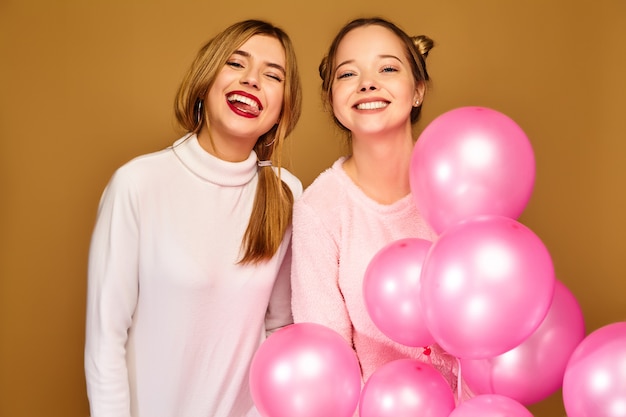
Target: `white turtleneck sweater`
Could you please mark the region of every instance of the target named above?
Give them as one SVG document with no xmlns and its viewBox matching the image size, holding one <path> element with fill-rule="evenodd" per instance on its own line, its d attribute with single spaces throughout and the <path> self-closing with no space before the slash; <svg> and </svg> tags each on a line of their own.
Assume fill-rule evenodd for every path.
<svg viewBox="0 0 626 417">
<path fill-rule="evenodd" d="M 85 360 L 86 381 L 92 417 L 239 417 L 256 414 L 248 387 L 249 366 L 256 350 L 272 330 L 291 323 L 289 271 L 290 267 L 290 230 L 277 253 L 269 262 L 250 266 L 239 265 L 241 241 L 249 220 L 257 184 L 257 159 L 254 151 L 244 162 L 232 163 L 215 158 L 200 147 L 196 135 L 177 140 L 171 148 L 136 158 L 118 169 L 103 193 L 91 244 L 89 260 Z M 283 169 L 280 174 L 297 199 L 303 192 L 299 179 Z"/>
</svg>

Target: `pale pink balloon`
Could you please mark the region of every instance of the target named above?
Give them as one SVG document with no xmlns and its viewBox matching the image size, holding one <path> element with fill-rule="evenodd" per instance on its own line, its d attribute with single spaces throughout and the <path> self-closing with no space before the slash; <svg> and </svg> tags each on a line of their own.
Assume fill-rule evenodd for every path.
<svg viewBox="0 0 626 417">
<path fill-rule="evenodd" d="M 387 337 L 401 344 L 414 347 L 431 345 L 435 341 L 426 326 L 421 309 L 420 294 L 420 277 L 423 263 L 432 242 L 417 238 L 407 238 L 395 241 L 382 248 L 371 260 L 365 272 L 363 284 L 363 291 L 366 308 L 373 322 Z"/>
<path fill-rule="evenodd" d="M 421 299 L 425 322 L 432 335 L 443 349 L 458 358 L 482 359 L 497 356 L 520 344 L 534 332 L 545 318 L 552 301 L 555 283 L 554 269 L 551 257 L 542 241 L 530 229 L 513 219 L 501 216 L 479 216 L 456 224 L 445 231 L 433 244 L 425 260 L 421 277 Z"/>
<path fill-rule="evenodd" d="M 563 381 L 562 394 L 568 417 L 626 417 L 626 321 L 606 325 L 592 332 L 579 344 L 571 356 L 566 368 Z"/>
<path fill-rule="evenodd" d="M 378 368 L 370 377 L 363 388 L 359 405 L 359 417 L 448 417 L 455 406 L 454 394 L 443 376 L 431 365 L 415 359 L 399 359 L 385 364 Z"/>
<path fill-rule="evenodd" d="M 511 398 L 505 396 L 494 394 L 479 395 L 463 402 L 456 407 L 448 417 L 533 417 L 531 412 L 519 402 Z"/>
<path fill-rule="evenodd" d="M 415 203 L 421 213 L 434 230 L 439 233 L 460 220 L 477 215 L 500 215 L 517 219 L 528 203 L 534 186 L 535 176 L 535 159 L 531 144 L 523 130 L 509 117 L 497 111 L 482 107 L 462 107 L 447 112 L 434 119 L 422 132 L 414 148 L 410 166 L 410 184 Z"/>
<path fill-rule="evenodd" d="M 572 353 L 585 336 L 585 329 L 583 313 L 575 297 L 562 282 L 556 281 L 553 301 L 545 319 L 533 334 L 518 346 L 503 354 L 490 359 L 460 359 L 463 378 L 472 391 L 477 394 L 500 394 L 514 399 L 522 404 L 529 405 L 541 401 L 554 393 L 561 387 L 567 363 Z"/>
<path fill-rule="evenodd" d="M 353 416 L 359 401 L 361 382 L 360 368 L 354 351 L 340 335 L 328 327 L 312 323 L 297 323 L 276 331 L 264 341 L 253 358 L 249 376 L 250 387 L 253 400 L 262 417 L 322 417 L 326 416 L 349 417 Z"/>
</svg>

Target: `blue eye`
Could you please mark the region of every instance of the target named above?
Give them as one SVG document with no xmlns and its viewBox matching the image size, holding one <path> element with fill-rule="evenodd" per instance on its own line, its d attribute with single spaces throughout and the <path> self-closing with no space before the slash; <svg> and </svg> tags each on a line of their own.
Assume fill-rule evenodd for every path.
<svg viewBox="0 0 626 417">
<path fill-rule="evenodd" d="M 337 76 L 337 79 L 344 79 L 350 77 L 354 75 L 354 73 L 348 72 L 344 73 L 343 73 Z"/>
<path fill-rule="evenodd" d="M 387 66 L 382 69 L 382 72 L 396 72 L 397 70 L 396 68 L 389 66 Z"/>
</svg>

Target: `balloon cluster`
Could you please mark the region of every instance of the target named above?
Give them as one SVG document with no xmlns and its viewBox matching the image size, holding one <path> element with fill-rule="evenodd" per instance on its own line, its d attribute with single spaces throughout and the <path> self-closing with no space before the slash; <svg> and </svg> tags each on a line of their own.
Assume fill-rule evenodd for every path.
<svg viewBox="0 0 626 417">
<path fill-rule="evenodd" d="M 626 417 L 626 321 L 602 327 L 585 338 L 584 316 L 574 295 L 555 276 L 551 255 L 539 237 L 517 220 L 530 199 L 535 177 L 535 160 L 530 142 L 520 127 L 508 117 L 492 109 L 480 107 L 461 107 L 438 116 L 422 133 L 413 151 L 409 173 L 412 195 L 420 213 L 438 235 L 434 242 L 411 237 L 389 243 L 370 260 L 363 281 L 364 303 L 373 322 L 389 339 L 406 346 L 423 347 L 436 344 L 457 358 L 464 382 L 475 395 L 469 399 L 456 398 L 446 379 L 431 365 L 414 359 L 393 360 L 376 370 L 361 389 L 359 364 L 350 346 L 333 330 L 310 323 L 298 323 L 274 333 L 259 349 L 251 365 L 250 384 L 255 405 L 264 417 L 352 416 L 358 407 L 360 417 L 410 416 L 435 417 L 532 417 L 526 406 L 545 399 L 562 387 L 564 405 L 569 417 L 601 416 Z"/>
</svg>

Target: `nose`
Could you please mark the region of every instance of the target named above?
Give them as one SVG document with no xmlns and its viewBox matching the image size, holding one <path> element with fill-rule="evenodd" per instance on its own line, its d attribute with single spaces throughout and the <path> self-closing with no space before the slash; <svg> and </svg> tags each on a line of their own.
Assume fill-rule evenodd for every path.
<svg viewBox="0 0 626 417">
<path fill-rule="evenodd" d="M 372 74 L 366 73 L 364 72 L 361 77 L 359 85 L 359 92 L 373 91 L 377 90 L 377 84 L 375 80 L 375 78 Z"/>
<path fill-rule="evenodd" d="M 240 81 L 241 84 L 257 89 L 259 89 L 259 79 L 258 75 L 254 70 L 250 69 L 243 75 Z"/>
<path fill-rule="evenodd" d="M 377 72 L 371 68 L 363 68 L 359 75 L 358 82 L 359 80 L 358 87 L 358 91 L 362 93 L 369 91 L 375 91 L 378 89 L 377 76 Z"/>
</svg>

